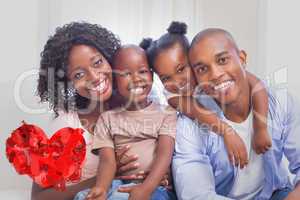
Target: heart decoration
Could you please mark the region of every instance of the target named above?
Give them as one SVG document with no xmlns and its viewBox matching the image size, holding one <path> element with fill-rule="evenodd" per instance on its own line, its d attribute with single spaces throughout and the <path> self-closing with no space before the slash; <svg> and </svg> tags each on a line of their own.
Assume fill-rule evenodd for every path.
<svg viewBox="0 0 300 200">
<path fill-rule="evenodd" d="M 83 134 L 83 130 L 79 128 L 75 129 L 68 127 L 59 129 L 49 140 L 43 130 L 35 125 L 27 124 L 23 121 L 23 125 L 12 132 L 10 137 L 6 141 L 6 156 L 17 172 L 22 175 L 25 174 L 32 178 L 34 182 L 44 188 L 53 187 L 57 190 L 65 190 L 65 183 L 79 181 L 81 174 L 81 170 L 86 154 L 86 144 L 82 134 Z"/>
</svg>

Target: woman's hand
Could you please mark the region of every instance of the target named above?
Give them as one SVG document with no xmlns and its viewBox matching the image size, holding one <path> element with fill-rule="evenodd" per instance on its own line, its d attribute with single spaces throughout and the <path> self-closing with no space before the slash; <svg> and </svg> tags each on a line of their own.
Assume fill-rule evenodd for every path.
<svg viewBox="0 0 300 200">
<path fill-rule="evenodd" d="M 140 163 L 136 162 L 138 159 L 138 155 L 127 155 L 128 150 L 131 149 L 129 145 L 126 146 L 120 149 L 116 150 L 117 171 L 116 179 L 125 180 L 144 180 L 150 172 L 141 171 L 136 174 L 128 175 L 120 175 L 123 173 L 138 169 Z M 163 178 L 161 182 L 161 186 L 163 186 L 169 189 L 173 188 L 172 187 L 169 180 L 170 180 L 169 174 L 166 174 Z M 122 189 L 118 191 L 122 192 Z M 123 191 L 123 192 L 127 192 L 125 191 Z"/>
<path fill-rule="evenodd" d="M 140 165 L 138 162 L 136 162 L 138 159 L 138 155 L 127 155 L 128 150 L 129 152 L 130 146 L 128 145 L 124 147 L 115 151 L 116 155 L 117 169 L 116 179 L 126 180 L 139 179 L 144 179 L 145 177 L 145 173 L 143 172 L 137 173 L 139 174 L 129 175 L 122 175 L 123 173 L 132 171 L 138 169 Z"/>
</svg>

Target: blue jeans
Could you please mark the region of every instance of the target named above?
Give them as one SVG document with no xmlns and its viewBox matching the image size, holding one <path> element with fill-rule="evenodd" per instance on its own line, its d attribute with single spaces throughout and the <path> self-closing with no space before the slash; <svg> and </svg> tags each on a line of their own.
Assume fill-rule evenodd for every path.
<svg viewBox="0 0 300 200">
<path fill-rule="evenodd" d="M 110 190 L 108 192 L 107 196 L 107 200 L 128 200 L 129 196 L 129 194 L 128 193 L 124 193 L 118 192 L 118 188 L 121 186 L 126 186 L 135 185 L 135 183 L 131 183 L 119 180 L 113 180 Z M 156 188 L 151 197 L 151 200 L 177 200 L 175 193 L 170 191 L 165 188 L 161 186 L 160 186 Z M 75 200 L 85 200 L 86 197 L 89 191 L 89 188 L 78 193 L 77 194 L 74 199 Z"/>
<path fill-rule="evenodd" d="M 274 191 L 271 198 L 269 199 L 272 200 L 284 200 L 288 195 L 291 191 L 291 189 L 289 188 L 284 188 L 282 189 L 281 189 Z"/>
</svg>

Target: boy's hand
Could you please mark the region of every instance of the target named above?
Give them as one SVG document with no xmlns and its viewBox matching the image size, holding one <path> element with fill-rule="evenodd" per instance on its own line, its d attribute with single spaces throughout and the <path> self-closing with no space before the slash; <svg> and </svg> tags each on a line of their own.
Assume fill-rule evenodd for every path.
<svg viewBox="0 0 300 200">
<path fill-rule="evenodd" d="M 267 131 L 267 129 L 257 129 L 254 133 L 252 144 L 253 148 L 257 154 L 263 154 L 271 148 L 272 144 L 271 138 L 270 137 Z"/>
<path fill-rule="evenodd" d="M 94 186 L 89 192 L 86 198 L 86 200 L 106 200 L 106 192 L 103 188 L 95 186 Z"/>
<path fill-rule="evenodd" d="M 150 192 L 145 188 L 144 188 L 142 184 L 138 184 L 140 185 L 136 185 L 125 187 L 120 187 L 118 191 L 123 192 L 130 193 L 129 196 L 128 200 L 150 200 L 151 198 L 151 192 Z"/>
<path fill-rule="evenodd" d="M 244 143 L 238 134 L 232 129 L 225 132 L 223 136 L 225 145 L 226 145 L 227 150 L 230 162 L 235 165 L 238 166 L 240 166 L 241 169 L 245 167 L 248 163 L 248 158 L 247 151 L 246 147 Z"/>
</svg>

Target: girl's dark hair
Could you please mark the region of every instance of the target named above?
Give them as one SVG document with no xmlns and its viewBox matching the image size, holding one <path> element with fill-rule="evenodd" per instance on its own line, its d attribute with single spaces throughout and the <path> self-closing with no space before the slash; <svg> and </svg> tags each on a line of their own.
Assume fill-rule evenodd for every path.
<svg viewBox="0 0 300 200">
<path fill-rule="evenodd" d="M 146 38 L 140 43 L 140 47 L 141 47 L 146 51 L 150 67 L 155 71 L 154 69 L 154 65 L 153 65 L 156 58 L 161 52 L 172 47 L 176 44 L 179 44 L 182 48 L 185 53 L 187 53 L 189 48 L 189 42 L 186 36 L 185 35 L 187 31 L 187 26 L 185 23 L 181 22 L 173 21 L 167 29 L 168 33 L 165 34 L 161 36 L 158 40 L 154 40 L 154 41 L 150 38 Z"/>
<path fill-rule="evenodd" d="M 108 30 L 100 25 L 83 22 L 72 22 L 56 29 L 54 35 L 49 38 L 41 54 L 41 58 L 38 82 L 37 93 L 41 100 L 41 102 L 49 102 L 50 108 L 54 111 L 57 117 L 59 109 L 67 112 L 71 110 L 75 110 L 87 108 L 90 102 L 87 98 L 81 96 L 73 91 L 71 83 L 67 76 L 68 58 L 71 50 L 74 45 L 88 45 L 98 50 L 107 60 L 111 65 L 113 55 L 120 46 L 120 41 L 118 37 Z"/>
</svg>

